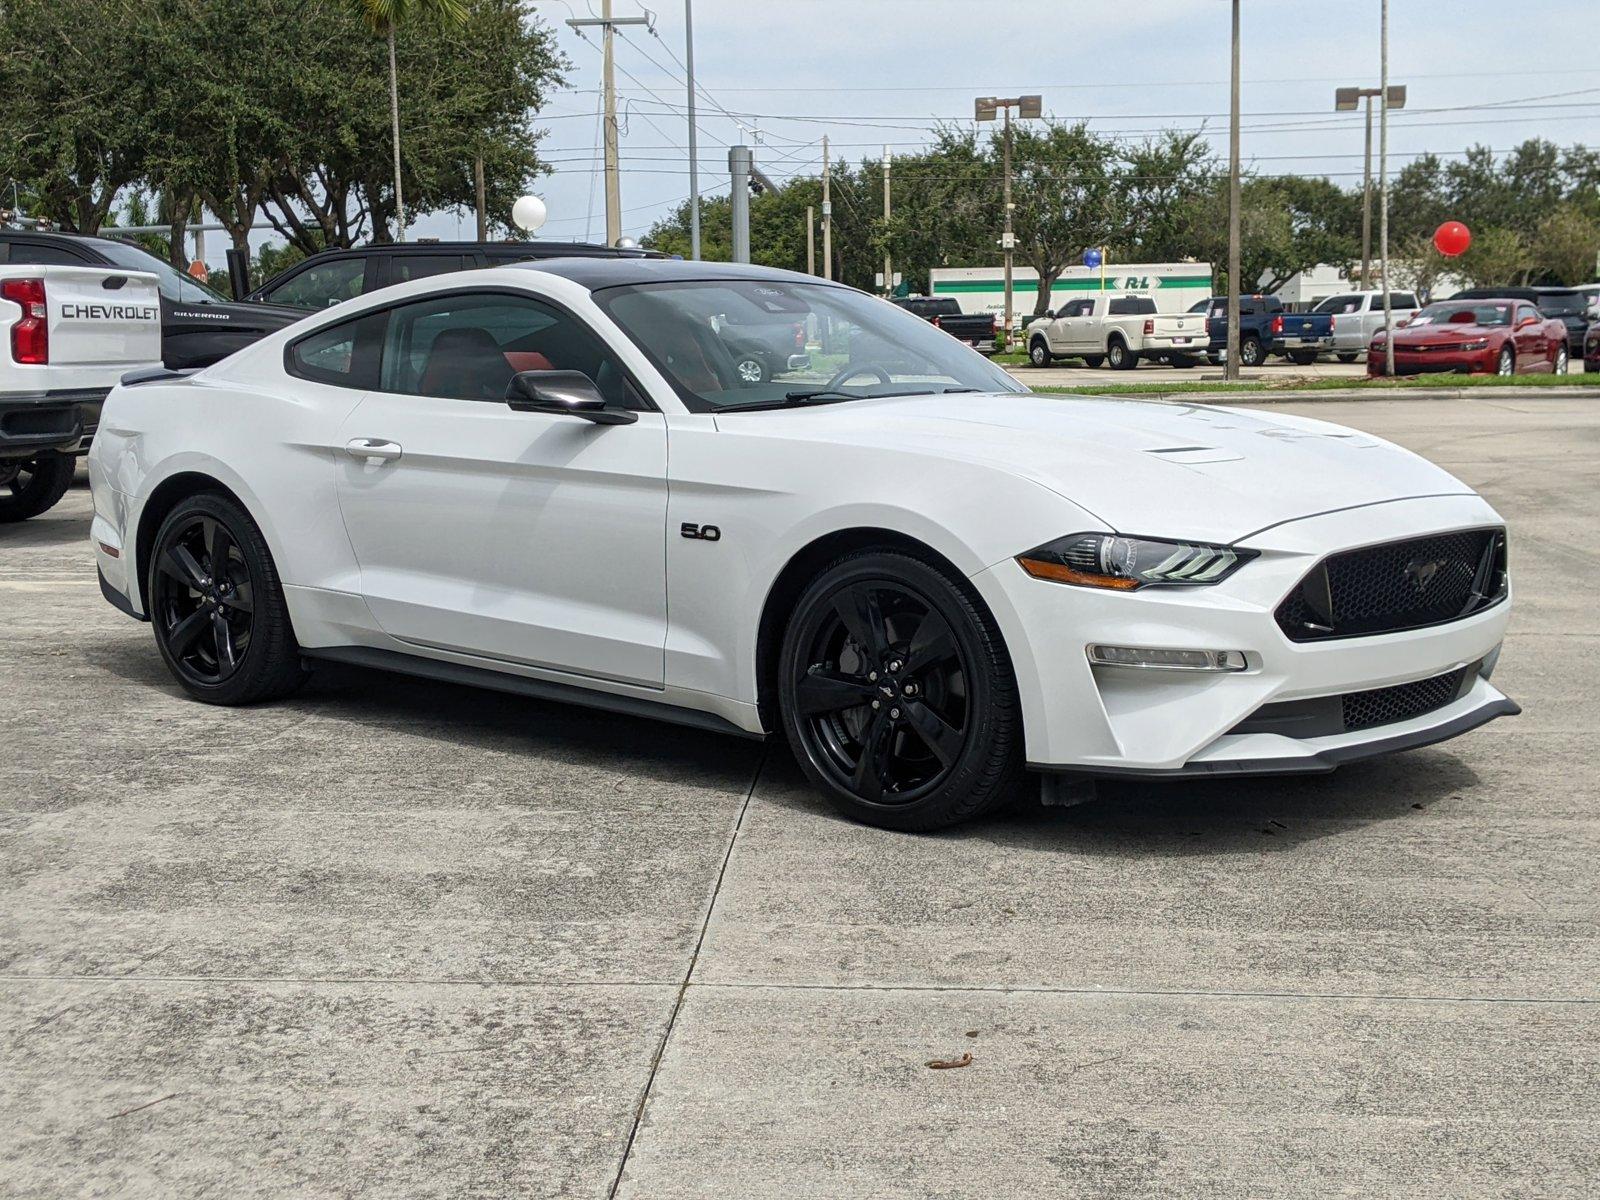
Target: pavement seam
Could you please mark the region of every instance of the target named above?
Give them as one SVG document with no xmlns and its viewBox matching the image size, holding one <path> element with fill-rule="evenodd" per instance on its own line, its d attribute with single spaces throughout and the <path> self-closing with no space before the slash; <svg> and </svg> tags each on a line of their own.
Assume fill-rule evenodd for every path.
<svg viewBox="0 0 1600 1200">
<path fill-rule="evenodd" d="M 1001 985 L 783 982 L 725 981 L 693 984 L 703 990 L 744 991 L 773 990 L 851 992 L 995 994 L 1132 997 L 1154 997 L 1463 1004 L 1580 1005 L 1600 1004 L 1600 997 L 1546 996 L 1438 995 L 1371 992 L 1320 992 L 1092 987 L 1052 987 L 1040 985 Z M 468 979 L 444 977 L 364 977 L 73 975 L 48 974 L 38 975 L 0 974 L 0 984 L 76 983 L 98 985 L 117 983 L 158 984 L 227 984 L 371 986 L 402 984 L 496 988 L 594 989 L 661 989 L 672 985 L 648 980 L 569 981 L 532 979 Z M 673 1020 L 688 985 L 687 980 L 680 985 Z"/>
<path fill-rule="evenodd" d="M 627 1165 L 651 1097 L 658 1072 L 697 965 L 739 834 L 768 756 L 768 748 L 764 745 L 755 765 L 750 782 L 734 823 L 725 853 L 714 883 L 701 927 L 648 1073 L 616 1172 L 608 1193 L 608 1200 L 615 1200 L 622 1183 Z"/>
</svg>

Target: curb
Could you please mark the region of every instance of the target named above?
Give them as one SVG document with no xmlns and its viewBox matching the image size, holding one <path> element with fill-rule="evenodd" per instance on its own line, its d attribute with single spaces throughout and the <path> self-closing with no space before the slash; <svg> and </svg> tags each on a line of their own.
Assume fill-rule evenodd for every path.
<svg viewBox="0 0 1600 1200">
<path fill-rule="evenodd" d="M 1040 394 L 1123 400 L 1205 404 L 1258 404 L 1414 400 L 1453 400 L 1496 397 L 1516 400 L 1562 398 L 1600 400 L 1600 387 L 1551 386 L 1532 388 L 1498 387 L 1493 388 L 1421 389 L 1408 388 L 1385 391 L 1370 388 L 1357 390 L 1321 389 L 1298 391 L 1254 391 L 1107 393 L 1062 390 L 1046 386 L 1035 390 Z"/>
</svg>

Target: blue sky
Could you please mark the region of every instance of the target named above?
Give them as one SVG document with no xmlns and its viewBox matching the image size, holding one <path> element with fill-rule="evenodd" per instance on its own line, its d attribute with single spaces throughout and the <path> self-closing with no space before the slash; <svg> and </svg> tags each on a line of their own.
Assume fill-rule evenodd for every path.
<svg viewBox="0 0 1600 1200">
<path fill-rule="evenodd" d="M 914 149 L 936 117 L 967 120 L 976 94 L 1039 92 L 1050 116 L 1089 119 L 1100 132 L 1134 136 L 1170 125 L 1204 126 L 1225 151 L 1230 4 L 1225 0 L 734 0 L 694 0 L 696 67 L 700 85 L 701 190 L 726 192 L 726 145 L 759 128 L 758 160 L 775 176 L 818 170 L 824 132 L 838 155 L 852 159 Z M 1540 0 L 1532 6 L 1509 6 L 1501 0 L 1391 0 L 1391 81 L 1409 85 L 1409 108 L 1394 115 L 1390 141 L 1393 170 L 1421 150 L 1453 155 L 1478 142 L 1502 150 L 1536 134 L 1563 143 L 1600 143 L 1600 13 L 1594 0 Z M 1243 16 L 1243 154 L 1262 169 L 1333 175 L 1347 183 L 1361 178 L 1361 115 L 1332 112 L 1334 87 L 1377 84 L 1380 0 L 1245 0 Z M 636 28 L 617 40 L 618 86 L 626 122 L 622 139 L 623 232 L 637 236 L 687 194 L 683 0 L 652 0 L 658 37 Z M 563 24 L 570 15 L 591 16 L 589 0 L 536 0 L 532 9 L 553 25 L 572 64 L 569 83 L 541 114 L 550 132 L 543 148 L 556 170 L 537 185 L 551 212 L 543 237 L 603 239 L 603 190 L 598 179 L 600 50 L 597 32 L 582 40 Z M 471 236 L 471 215 L 437 214 L 418 223 L 412 235 Z M 640 15 L 639 0 L 615 0 L 615 15 Z"/>
</svg>

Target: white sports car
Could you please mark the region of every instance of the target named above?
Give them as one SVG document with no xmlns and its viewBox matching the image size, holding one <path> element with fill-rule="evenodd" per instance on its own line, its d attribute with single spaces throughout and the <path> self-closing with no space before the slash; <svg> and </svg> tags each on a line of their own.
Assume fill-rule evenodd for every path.
<svg viewBox="0 0 1600 1200">
<path fill-rule="evenodd" d="M 442 276 L 384 289 L 307 319 L 191 376 L 149 371 L 111 394 L 90 456 L 96 553 L 106 599 L 154 626 L 157 648 L 182 686 L 203 701 L 234 705 L 286 695 L 318 658 L 365 664 L 760 737 L 781 732 L 813 783 L 848 815 L 898 829 L 930 829 L 977 815 L 1019 788 L 1025 769 L 1074 775 L 1185 776 L 1323 771 L 1350 759 L 1444 740 L 1518 708 L 1489 683 L 1510 609 L 1503 521 L 1473 490 L 1415 455 L 1370 436 L 1298 416 L 1031 394 L 974 351 L 900 309 L 843 286 L 765 268 L 650 260 L 568 259 Z M 789 351 L 757 379 L 737 369 L 739 346 Z"/>
</svg>

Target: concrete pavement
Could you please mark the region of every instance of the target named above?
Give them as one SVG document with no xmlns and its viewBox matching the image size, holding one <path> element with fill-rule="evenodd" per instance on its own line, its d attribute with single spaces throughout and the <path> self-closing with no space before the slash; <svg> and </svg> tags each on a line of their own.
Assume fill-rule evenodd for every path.
<svg viewBox="0 0 1600 1200">
<path fill-rule="evenodd" d="M 327 671 L 290 703 L 253 710 L 210 709 L 180 697 L 143 627 L 107 607 L 93 584 L 83 488 L 48 515 L 0 536 L 0 1196 L 816 1197 L 1592 1196 L 1600 1164 L 1600 676 L 1600 551 L 1600 406 L 1568 397 L 1316 403 L 1303 411 L 1361 427 L 1427 454 L 1482 490 L 1511 521 L 1517 611 L 1496 679 L 1527 711 L 1459 740 L 1314 779 L 1111 785 L 1089 806 L 1017 809 L 938 837 L 900 837 L 836 820 L 778 749 L 603 714 L 349 670 Z"/>
</svg>

